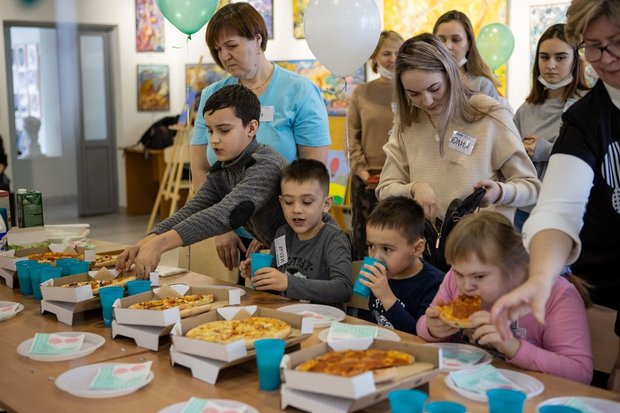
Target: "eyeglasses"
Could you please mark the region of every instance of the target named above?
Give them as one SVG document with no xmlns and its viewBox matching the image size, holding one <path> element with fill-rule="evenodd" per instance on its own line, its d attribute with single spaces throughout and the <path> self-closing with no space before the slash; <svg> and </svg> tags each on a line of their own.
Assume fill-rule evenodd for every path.
<svg viewBox="0 0 620 413">
<path fill-rule="evenodd" d="M 610 55 L 615 58 L 620 58 L 620 38 L 609 43 L 604 47 L 583 44 L 579 46 L 578 50 L 580 55 L 587 61 L 591 63 L 596 62 L 601 59 L 604 51 L 605 51 Z"/>
</svg>

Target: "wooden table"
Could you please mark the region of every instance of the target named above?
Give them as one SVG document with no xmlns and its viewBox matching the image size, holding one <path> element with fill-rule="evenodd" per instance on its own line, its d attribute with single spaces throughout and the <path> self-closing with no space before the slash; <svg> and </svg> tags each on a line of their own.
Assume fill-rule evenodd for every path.
<svg viewBox="0 0 620 413">
<path fill-rule="evenodd" d="M 103 321 L 92 314 L 90 319 L 78 319 L 72 327 L 59 323 L 52 314 L 39 315 L 39 304 L 31 298 L 24 298 L 17 292 L 0 284 L 0 301 L 17 301 L 24 304 L 25 310 L 12 319 L 0 323 L 0 406 L 10 412 L 60 412 L 73 411 L 132 412 L 136 411 L 153 412 L 175 403 L 186 401 L 191 397 L 235 399 L 253 406 L 263 413 L 280 412 L 279 392 L 260 392 L 253 361 L 224 370 L 215 386 L 193 378 L 189 369 L 179 366 L 171 367 L 168 348 L 155 352 L 136 347 L 132 340 L 122 338 L 111 340 L 110 329 L 103 328 Z M 85 399 L 72 396 L 56 388 L 53 380 L 65 371 L 82 365 L 111 360 L 118 362 L 141 362 L 147 360 L 153 361 L 154 381 L 131 395 L 109 399 Z M 107 338 L 103 348 L 86 357 L 70 361 L 49 363 L 33 361 L 16 354 L 18 344 L 31 337 L 37 332 L 55 332 L 60 331 L 84 331 L 97 333 Z M 526 402 L 525 412 L 535 412 L 535 406 L 542 401 L 554 397 L 570 395 L 605 398 L 620 402 L 620 395 L 541 373 L 527 372 L 545 384 L 544 394 Z M 430 400 L 453 400 L 467 405 L 469 413 L 485 413 L 489 410 L 486 404 L 467 400 L 449 389 L 444 383 L 445 374 L 439 374 L 430 382 Z M 254 304 L 274 308 L 292 303 L 289 299 L 249 289 L 242 299 L 244 305 Z M 214 278 L 193 273 L 161 279 L 167 282 L 184 282 L 196 285 L 220 285 L 225 283 Z M 389 412 L 388 404 L 384 402 L 365 410 L 369 412 Z M 397 332 L 405 340 L 421 342 L 419 338 L 409 334 Z M 317 333 L 301 345 L 305 346 L 318 342 Z M 348 316 L 346 322 L 363 324 L 367 322 Z M 497 362 L 497 367 L 510 368 L 506 363 Z"/>
</svg>

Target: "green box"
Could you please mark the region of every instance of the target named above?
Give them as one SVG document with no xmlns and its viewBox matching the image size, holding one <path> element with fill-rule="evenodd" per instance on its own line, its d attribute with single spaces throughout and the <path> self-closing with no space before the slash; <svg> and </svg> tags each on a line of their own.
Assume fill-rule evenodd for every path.
<svg viewBox="0 0 620 413">
<path fill-rule="evenodd" d="M 38 191 L 29 191 L 24 193 L 18 193 L 16 198 L 17 204 L 18 226 L 21 228 L 44 226 L 43 212 L 42 193 Z"/>
</svg>

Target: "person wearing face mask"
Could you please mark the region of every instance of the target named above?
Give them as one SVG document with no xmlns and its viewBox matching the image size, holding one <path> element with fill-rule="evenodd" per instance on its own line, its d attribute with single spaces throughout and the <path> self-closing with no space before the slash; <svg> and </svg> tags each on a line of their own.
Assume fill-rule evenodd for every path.
<svg viewBox="0 0 620 413">
<path fill-rule="evenodd" d="M 526 153 L 509 110 L 490 97 L 473 91 L 464 83 L 458 67 L 441 40 L 436 36 L 426 33 L 407 40 L 399 49 L 395 71 L 397 106 L 395 124 L 388 142 L 383 148 L 386 158 L 377 191 L 379 200 L 395 196 L 413 198 L 423 207 L 426 218 L 435 223 L 435 219 L 443 220 L 450 202 L 456 198 L 464 198 L 476 188 L 484 187 L 486 191 L 480 207 L 488 207 L 512 219 L 516 208 L 535 203 L 540 185 L 534 166 Z"/>
<path fill-rule="evenodd" d="M 306 78 L 286 70 L 271 62 L 265 57 L 268 35 L 266 23 L 256 9 L 247 2 L 227 4 L 217 11 L 209 21 L 206 32 L 206 42 L 214 62 L 231 76 L 210 85 L 202 91 L 196 118 L 190 154 L 193 189 L 197 191 L 201 186 L 210 168 L 217 160 L 209 144 L 209 132 L 206 127 L 203 112 L 204 104 L 211 95 L 226 85 L 239 83 L 253 91 L 258 97 L 261 104 L 260 128 L 257 137 L 258 142 L 272 147 L 289 161 L 299 158 L 310 158 L 326 163 L 328 147 L 331 142 L 326 107 L 319 88 Z M 245 254 L 251 235 L 242 229 L 238 233 L 232 232 L 214 237 L 218 255 L 229 270 L 238 265 L 240 251 Z M 260 248 L 255 242 L 252 249 Z"/>
<path fill-rule="evenodd" d="M 354 91 L 347 112 L 347 140 L 352 177 L 351 186 L 353 245 L 353 255 L 361 260 L 366 254 L 366 219 L 377 203 L 377 199 L 374 191 L 385 160 L 385 155 L 382 148 L 388 139 L 393 120 L 394 84 L 394 66 L 399 47 L 404 41 L 401 35 L 393 31 L 382 31 L 376 48 L 370 58 L 372 70 L 380 75 L 377 79 L 358 86 Z"/>
<path fill-rule="evenodd" d="M 515 115 L 514 120 L 521 135 L 527 152 L 536 167 L 539 179 L 543 180 L 553 145 L 557 138 L 560 130 L 562 113 L 566 110 L 590 89 L 585 80 L 584 66 L 576 47 L 572 46 L 567 42 L 564 32 L 564 24 L 557 24 L 550 27 L 544 32 L 539 40 L 535 54 L 537 58 L 532 71 L 532 88 L 524 103 L 519 107 Z M 532 208 L 518 209 L 515 218 L 515 225 L 520 231 Z"/>
<path fill-rule="evenodd" d="M 510 109 L 505 99 L 500 96 L 497 89 L 500 85 L 489 66 L 484 61 L 477 48 L 472 24 L 469 18 L 463 13 L 457 10 L 451 10 L 439 17 L 434 26 L 433 30 L 433 34 L 437 35 L 448 49 L 455 60 L 461 71 L 469 80 L 471 84 L 470 86 L 473 90 L 488 95 L 503 104 Z"/>
<path fill-rule="evenodd" d="M 600 78 L 590 92 L 569 108 L 562 116 L 562 126 L 550 156 L 540 197 L 523 230 L 525 245 L 530 254 L 529 278 L 527 282 L 498 300 L 493 307 L 492 314 L 496 326 L 504 338 L 509 335 L 509 322 L 531 312 L 540 323 L 545 322 L 545 310 L 556 276 L 564 265 L 571 264 L 572 271 L 592 285 L 590 294 L 594 303 L 620 310 L 620 278 L 617 271 L 617 258 L 620 252 L 620 113 L 620 3 L 616 0 L 573 0 L 567 10 L 566 37 L 592 65 Z M 609 389 L 620 391 L 620 348 L 608 384 Z M 615 333 L 620 336 L 620 318 L 616 317 Z"/>
</svg>

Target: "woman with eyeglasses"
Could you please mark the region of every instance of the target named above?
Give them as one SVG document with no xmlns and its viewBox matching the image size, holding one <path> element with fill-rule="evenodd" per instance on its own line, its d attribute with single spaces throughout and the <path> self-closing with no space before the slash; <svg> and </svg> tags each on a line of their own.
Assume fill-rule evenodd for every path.
<svg viewBox="0 0 620 413">
<path fill-rule="evenodd" d="M 538 202 L 524 226 L 524 242 L 530 253 L 529 281 L 497 301 L 492 310 L 496 325 L 504 337 L 509 336 L 509 320 L 514 320 L 531 311 L 540 322 L 544 322 L 543 315 L 555 277 L 566 264 L 571 264 L 573 272 L 588 281 L 593 287 L 591 293 L 594 302 L 620 311 L 620 279 L 617 262 L 620 255 L 620 2 L 616 0 L 573 0 L 567 12 L 566 35 L 578 47 L 584 58 L 591 63 L 599 76 L 599 81 L 589 93 L 570 108 L 563 116 L 563 126 L 553 149 Z M 609 389 L 620 391 L 620 347 L 617 360 L 608 382 Z M 616 318 L 615 333 L 620 336 L 620 319 Z"/>
</svg>

